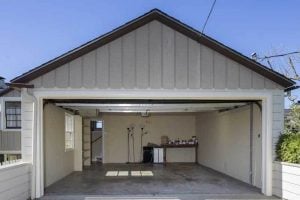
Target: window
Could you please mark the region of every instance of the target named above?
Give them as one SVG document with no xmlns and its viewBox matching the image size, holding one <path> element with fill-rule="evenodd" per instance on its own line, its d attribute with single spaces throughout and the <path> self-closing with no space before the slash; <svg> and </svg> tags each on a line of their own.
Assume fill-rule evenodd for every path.
<svg viewBox="0 0 300 200">
<path fill-rule="evenodd" d="M 21 127 L 21 102 L 17 101 L 6 101 L 5 104 L 5 110 L 6 128 L 9 129 L 20 129 Z"/>
<path fill-rule="evenodd" d="M 70 150 L 74 149 L 74 119 L 73 115 L 71 115 L 67 113 L 65 113 L 65 150 Z"/>
<path fill-rule="evenodd" d="M 91 130 L 94 131 L 101 131 L 102 129 L 102 125 L 103 127 L 102 121 L 91 121 Z"/>
</svg>

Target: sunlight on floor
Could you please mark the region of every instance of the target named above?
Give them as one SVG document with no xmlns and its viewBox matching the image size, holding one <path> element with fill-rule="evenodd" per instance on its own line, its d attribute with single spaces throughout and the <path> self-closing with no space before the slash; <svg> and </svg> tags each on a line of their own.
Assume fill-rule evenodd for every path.
<svg viewBox="0 0 300 200">
<path fill-rule="evenodd" d="M 129 171 L 107 171 L 105 176 L 109 177 L 124 176 L 122 177 L 129 176 Z M 130 171 L 130 175 L 134 177 L 145 176 L 149 176 L 147 177 L 154 176 L 153 172 L 151 171 Z"/>
<path fill-rule="evenodd" d="M 124 197 L 120 196 L 118 197 L 86 197 L 85 200 L 109 200 L 107 199 L 112 200 L 182 200 L 177 197 Z"/>
</svg>

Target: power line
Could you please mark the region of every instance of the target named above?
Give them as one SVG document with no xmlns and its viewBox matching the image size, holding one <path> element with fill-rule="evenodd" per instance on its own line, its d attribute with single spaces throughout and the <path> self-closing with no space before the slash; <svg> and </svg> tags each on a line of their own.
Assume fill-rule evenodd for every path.
<svg viewBox="0 0 300 200">
<path fill-rule="evenodd" d="M 200 37 L 203 35 L 205 28 L 208 22 L 210 16 L 215 6 L 216 2 L 216 0 L 214 0 L 213 4 L 212 5 L 208 15 L 204 24 L 201 32 Z"/>
<path fill-rule="evenodd" d="M 282 57 L 286 56 L 300 53 L 300 51 L 296 51 L 292 52 L 289 52 L 287 53 L 274 55 L 261 57 L 262 58 L 256 58 L 262 61 L 266 60 L 267 59 L 278 57 Z"/>
</svg>

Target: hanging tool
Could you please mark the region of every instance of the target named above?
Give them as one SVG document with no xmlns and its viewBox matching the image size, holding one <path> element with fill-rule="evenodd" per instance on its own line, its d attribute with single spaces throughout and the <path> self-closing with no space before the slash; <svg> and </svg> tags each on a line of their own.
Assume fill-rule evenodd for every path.
<svg viewBox="0 0 300 200">
<path fill-rule="evenodd" d="M 130 160 L 130 131 L 131 133 L 129 126 L 127 129 L 127 164 L 129 164 Z"/>
<path fill-rule="evenodd" d="M 149 132 L 145 131 L 144 132 L 144 127 L 145 129 L 144 125 L 139 126 L 141 127 L 141 137 L 140 140 L 141 138 L 140 145 L 141 143 L 140 153 L 140 157 L 142 163 L 143 161 L 143 136 L 147 134 Z"/>
</svg>

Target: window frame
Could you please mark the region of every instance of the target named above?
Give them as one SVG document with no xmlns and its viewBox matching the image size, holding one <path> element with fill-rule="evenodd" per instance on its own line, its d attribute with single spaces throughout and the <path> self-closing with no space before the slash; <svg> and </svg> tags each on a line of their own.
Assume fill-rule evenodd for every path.
<svg viewBox="0 0 300 200">
<path fill-rule="evenodd" d="M 64 139 L 65 143 L 65 152 L 69 151 L 73 151 L 75 147 L 75 122 L 74 115 L 70 114 L 66 112 L 65 115 L 65 119 L 64 123 L 65 129 Z M 67 118 L 71 118 L 72 121 L 71 130 L 67 130 Z M 68 141 L 70 141 L 71 145 L 69 148 L 67 144 L 67 137 L 70 137 L 66 135 L 69 134 L 71 135 L 71 139 L 69 140 Z"/>
<path fill-rule="evenodd" d="M 3 131 L 11 132 L 16 131 L 21 131 L 22 127 L 22 105 L 21 98 L 19 97 L 2 97 L 0 102 L 1 104 L 1 118 L 0 129 Z M 21 104 L 21 127 L 19 128 L 7 128 L 6 123 L 6 102 L 20 102 Z"/>
<path fill-rule="evenodd" d="M 4 112 L 5 118 L 5 125 L 6 129 L 21 129 L 21 102 L 19 101 L 6 101 L 5 104 L 5 108 Z M 8 112 L 8 107 L 10 106 L 6 105 L 10 103 L 19 104 L 20 104 L 20 113 L 17 113 L 18 107 L 12 107 L 15 112 L 16 113 L 8 113 L 7 110 Z M 7 122 L 12 122 L 16 123 L 15 126 L 11 126 L 7 125 L 10 124 Z M 8 119 L 8 116 L 13 116 L 14 119 Z M 20 126 L 18 126 L 18 121 L 20 124 Z M 19 115 L 20 119 L 18 119 L 18 117 Z"/>
</svg>

